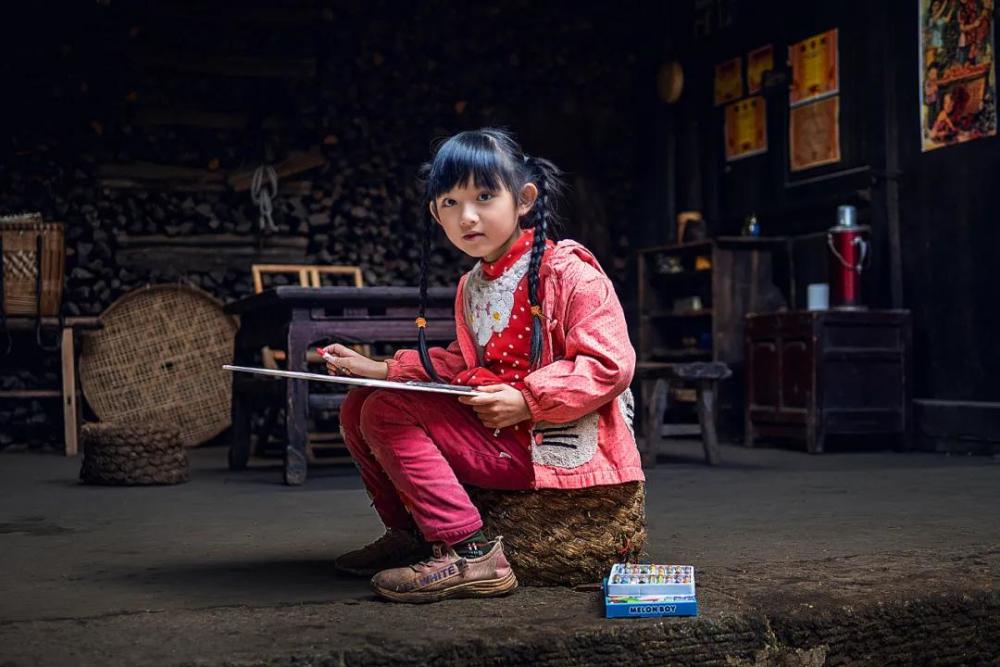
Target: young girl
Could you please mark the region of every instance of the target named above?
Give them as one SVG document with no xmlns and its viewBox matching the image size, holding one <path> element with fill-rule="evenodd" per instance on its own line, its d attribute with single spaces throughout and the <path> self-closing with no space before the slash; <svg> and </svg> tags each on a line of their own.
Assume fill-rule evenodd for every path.
<svg viewBox="0 0 1000 667">
<path fill-rule="evenodd" d="M 418 317 L 419 349 L 399 351 L 391 361 L 373 361 L 338 343 L 327 347 L 329 372 L 389 380 L 422 380 L 476 386 L 482 394 L 470 397 L 390 390 L 353 389 L 340 410 L 345 440 L 387 532 L 378 541 L 336 559 L 338 569 L 358 574 L 375 573 L 371 582 L 377 594 L 396 601 L 424 602 L 453 597 L 505 595 L 518 586 L 498 537 L 491 541 L 481 532 L 482 522 L 463 485 L 494 489 L 579 488 L 643 480 L 632 428 L 633 404 L 629 389 L 636 360 L 622 310 L 611 283 L 592 254 L 575 241 L 554 243 L 547 238 L 555 222 L 555 200 L 562 187 L 557 167 L 545 160 L 527 156 L 507 133 L 496 129 L 463 132 L 442 143 L 424 170 L 429 211 L 421 270 L 421 294 L 426 295 L 428 248 L 435 221 L 458 249 L 481 260 L 458 283 L 455 312 L 457 339 L 446 348 L 427 348 L 423 303 Z"/>
</svg>

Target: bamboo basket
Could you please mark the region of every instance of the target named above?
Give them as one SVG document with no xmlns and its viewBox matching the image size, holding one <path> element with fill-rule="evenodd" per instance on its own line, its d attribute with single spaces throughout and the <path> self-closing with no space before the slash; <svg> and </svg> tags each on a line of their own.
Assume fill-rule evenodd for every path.
<svg viewBox="0 0 1000 667">
<path fill-rule="evenodd" d="M 65 262 L 64 227 L 62 223 L 44 222 L 39 213 L 30 213 L 0 217 L 0 243 L 2 247 L 3 277 L 3 312 L 10 316 L 56 316 L 60 311 L 63 288 Z"/>
</svg>

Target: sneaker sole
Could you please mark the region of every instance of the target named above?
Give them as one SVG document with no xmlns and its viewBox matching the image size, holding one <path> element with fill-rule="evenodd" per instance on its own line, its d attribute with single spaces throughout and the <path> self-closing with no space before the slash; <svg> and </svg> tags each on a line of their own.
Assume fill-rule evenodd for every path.
<svg viewBox="0 0 1000 667">
<path fill-rule="evenodd" d="M 519 586 L 516 577 L 512 571 L 505 577 L 498 579 L 474 581 L 435 591 L 395 592 L 373 584 L 373 588 L 377 595 L 396 602 L 415 603 L 429 603 L 451 598 L 492 597 L 498 597 L 512 593 Z"/>
</svg>

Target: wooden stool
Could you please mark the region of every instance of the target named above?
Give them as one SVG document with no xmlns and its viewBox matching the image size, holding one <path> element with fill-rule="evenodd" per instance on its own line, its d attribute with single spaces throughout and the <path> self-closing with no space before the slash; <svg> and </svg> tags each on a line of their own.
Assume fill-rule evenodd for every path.
<svg viewBox="0 0 1000 667">
<path fill-rule="evenodd" d="M 697 395 L 696 403 L 706 461 L 710 465 L 719 464 L 719 456 L 715 417 L 715 402 L 718 382 L 731 376 L 731 371 L 725 363 L 718 362 L 665 363 L 643 362 L 636 366 L 636 377 L 642 381 L 642 397 L 645 410 L 645 439 L 640 451 L 643 467 L 654 467 L 662 432 L 663 417 L 668 406 L 671 381 L 695 382 Z"/>
</svg>

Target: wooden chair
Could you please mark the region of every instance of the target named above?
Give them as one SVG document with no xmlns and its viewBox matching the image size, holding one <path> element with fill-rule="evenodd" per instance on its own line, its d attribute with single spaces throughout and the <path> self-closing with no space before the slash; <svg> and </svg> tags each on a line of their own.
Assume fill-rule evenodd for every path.
<svg viewBox="0 0 1000 667">
<path fill-rule="evenodd" d="M 295 276 L 300 287 L 320 287 L 326 284 L 324 279 L 333 276 L 345 278 L 353 287 L 364 287 L 361 267 L 345 265 L 260 264 L 253 264 L 251 268 L 254 292 L 259 293 L 265 289 L 265 277 L 269 275 L 282 275 Z M 339 432 L 311 432 L 306 451 L 309 463 L 326 462 L 350 462 L 350 456 L 318 456 L 318 450 L 342 449 L 343 445 Z M 264 347 L 262 351 L 262 364 L 268 368 L 277 369 L 280 362 L 285 362 L 287 358 L 285 350 Z M 266 448 L 268 438 L 275 425 L 277 418 L 277 410 L 269 409 L 266 414 L 262 436 L 263 440 L 259 450 Z M 323 361 L 319 354 L 310 350 L 307 354 L 307 362 L 319 364 Z M 311 400 L 310 404 L 325 405 L 328 401 L 316 401 Z M 358 351 L 366 353 L 366 349 Z"/>
<path fill-rule="evenodd" d="M 298 284 L 303 287 L 321 287 L 324 283 L 322 279 L 326 276 L 346 276 L 353 287 L 363 287 L 363 277 L 360 267 L 343 265 L 325 265 L 321 266 L 296 264 L 253 264 L 251 268 L 254 292 L 259 293 L 265 289 L 264 279 L 265 275 L 292 275 L 297 277 Z M 262 349 L 262 360 L 265 367 L 277 370 L 279 361 L 286 361 L 285 350 L 277 350 L 266 347 Z M 307 356 L 310 363 L 319 363 L 321 359 L 317 353 L 310 351 Z"/>
</svg>

